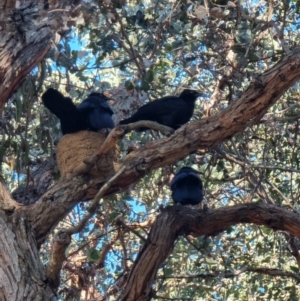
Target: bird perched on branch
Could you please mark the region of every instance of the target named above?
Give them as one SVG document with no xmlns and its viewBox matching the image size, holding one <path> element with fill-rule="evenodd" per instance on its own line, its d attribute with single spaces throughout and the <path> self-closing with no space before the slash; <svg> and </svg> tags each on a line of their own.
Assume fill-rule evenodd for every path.
<svg viewBox="0 0 300 301">
<path fill-rule="evenodd" d="M 111 117 L 113 113 L 113 111 L 106 101 L 110 99 L 101 93 L 93 93 L 77 107 L 76 107 L 71 98 L 62 96 L 64 95 L 54 88 L 49 88 L 42 96 L 43 103 L 50 111 L 60 119 L 61 127 L 63 135 L 77 132 L 83 130 L 97 131 L 104 128 L 114 128 L 114 123 Z"/>
<path fill-rule="evenodd" d="M 203 199 L 203 185 L 197 171 L 190 167 L 183 167 L 177 172 L 175 176 L 170 183 L 170 187 L 172 191 L 172 198 L 175 204 L 188 205 L 196 205 L 201 203 Z"/>
<path fill-rule="evenodd" d="M 127 124 L 143 120 L 147 120 L 154 121 L 158 123 L 172 128 L 176 130 L 177 129 L 190 120 L 193 114 L 196 98 L 203 94 L 195 90 L 186 89 L 178 96 L 168 96 L 152 101 L 141 107 L 131 117 L 120 122 L 120 124 Z M 147 130 L 147 128 L 141 128 L 137 131 L 143 131 Z"/>
<path fill-rule="evenodd" d="M 114 128 L 114 123 L 112 117 L 111 117 L 114 113 L 107 101 L 111 99 L 103 94 L 99 93 L 91 93 L 81 104 L 76 107 L 84 116 L 88 122 L 89 128 L 92 131 L 97 131 L 100 129 L 107 128 L 111 129 Z"/>
</svg>

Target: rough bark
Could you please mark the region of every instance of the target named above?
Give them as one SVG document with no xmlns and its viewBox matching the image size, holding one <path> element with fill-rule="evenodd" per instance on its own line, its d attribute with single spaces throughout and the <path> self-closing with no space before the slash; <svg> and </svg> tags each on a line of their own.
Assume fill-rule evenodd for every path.
<svg viewBox="0 0 300 301">
<path fill-rule="evenodd" d="M 72 6 L 73 0 L 52 1 L 28 0 L 13 1 L 0 1 L 0 116 L 5 104 L 25 78 L 28 73 L 44 58 L 53 42 L 56 32 L 67 23 Z M 0 300 L 18 300 L 22 301 L 26 300 L 56 300 L 55 294 L 47 281 L 43 265 L 40 260 L 35 234 L 27 218 L 27 210 L 22 210 L 22 206 L 14 202 L 0 183 Z M 61 9 L 68 7 L 68 10 Z"/>
<path fill-rule="evenodd" d="M 67 22 L 70 9 L 63 11 L 49 12 L 53 9 L 71 7 L 73 1 L 69 0 L 47 2 L 49 1 L 26 0 L 15 1 L 9 0 L 7 1 L 1 1 L 0 6 L 0 101 L 0 114 L 3 110 L 4 105 L 18 87 L 24 80 L 33 67 L 40 63 L 47 53 L 51 45 L 51 40 L 58 29 L 60 29 Z"/>
<path fill-rule="evenodd" d="M 169 137 L 150 142 L 139 149 L 128 154 L 122 161 L 125 170 L 119 178 L 108 190 L 105 195 L 111 194 L 124 189 L 135 183 L 147 173 L 157 168 L 174 163 L 201 148 L 207 148 L 218 144 L 241 132 L 247 127 L 259 121 L 270 107 L 276 102 L 280 96 L 300 78 L 300 48 L 296 48 L 291 55 L 277 64 L 268 71 L 259 76 L 256 81 L 252 82 L 240 99 L 233 103 L 225 110 L 214 116 L 197 121 L 182 127 Z M 98 190 L 103 184 L 103 178 L 101 182 L 81 176 L 68 179 L 62 179 L 43 196 L 37 204 L 30 208 L 30 218 L 37 235 L 37 240 L 41 243 L 49 232 L 72 208 L 75 204 L 84 199 L 90 199 L 94 197 Z"/>
<path fill-rule="evenodd" d="M 47 268 L 47 277 L 48 281 L 52 288 L 56 289 L 59 287 L 60 283 L 60 273 L 63 263 L 66 258 L 65 253 L 67 248 L 71 242 L 71 238 L 69 234 L 65 233 L 65 230 L 61 230 L 57 233 L 55 233 L 53 240 L 49 257 L 49 262 Z"/>
<path fill-rule="evenodd" d="M 52 183 L 54 178 L 54 162 L 55 158 L 50 158 L 41 162 L 37 162 L 35 169 L 28 177 L 27 183 L 20 185 L 17 189 L 12 192 L 12 196 L 16 201 L 25 205 L 30 205 L 36 203 L 40 197 L 40 196 L 44 194 Z"/>
<path fill-rule="evenodd" d="M 0 301 L 15 301 L 56 300 L 55 294 L 47 283 L 43 265 L 40 259 L 35 236 L 30 225 L 21 210 L 17 210 L 21 205 L 12 200 L 5 187 L 1 181 L 0 186 L 0 205 L 1 203 L 0 217 Z M 6 206 L 1 205 L 6 203 Z"/>
<path fill-rule="evenodd" d="M 0 293 L 0 300 L 5 301 L 11 300 L 15 301 L 34 300 L 57 300 L 49 285 L 47 285 L 43 266 L 40 261 L 39 254 L 34 236 L 24 219 L 19 216 L 19 221 L 14 221 L 17 223 L 10 224 L 1 211 L 0 216 Z M 14 232 L 12 229 L 16 229 L 18 225 L 18 230 Z"/>
<path fill-rule="evenodd" d="M 260 203 L 253 203 L 251 204 L 244 204 L 206 211 L 200 210 L 196 210 L 178 205 L 166 208 L 157 218 L 150 232 L 148 239 L 139 254 L 133 266 L 123 293 L 118 300 L 123 301 L 146 301 L 151 299 L 152 294 L 151 288 L 156 276 L 158 270 L 162 265 L 172 250 L 174 242 L 179 235 L 187 235 L 192 233 L 193 236 L 210 235 L 224 231 L 229 227 L 237 224 L 250 223 L 258 225 L 264 225 L 272 229 L 287 231 L 300 239 L 300 215 L 277 206 Z"/>
</svg>

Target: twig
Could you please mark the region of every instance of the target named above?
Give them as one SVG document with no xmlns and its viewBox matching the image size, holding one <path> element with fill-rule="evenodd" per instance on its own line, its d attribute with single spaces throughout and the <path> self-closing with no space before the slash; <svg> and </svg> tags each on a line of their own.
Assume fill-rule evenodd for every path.
<svg viewBox="0 0 300 301">
<path fill-rule="evenodd" d="M 116 220 L 116 223 L 121 225 L 126 229 L 133 233 L 137 236 L 144 242 L 146 241 L 146 238 L 145 238 L 141 235 L 135 230 L 129 226 L 125 224 L 125 222 L 119 218 L 119 219 Z"/>
<path fill-rule="evenodd" d="M 127 262 L 127 258 L 128 258 L 127 254 L 127 250 L 124 239 L 124 232 L 122 228 L 123 227 L 119 227 L 118 232 L 119 236 L 119 240 L 121 244 L 123 251 L 124 254 L 122 259 L 123 265 L 123 270 L 127 272 L 129 270 Z"/>
<path fill-rule="evenodd" d="M 152 121 L 137 121 L 139 122 L 132 123 L 125 125 L 119 125 L 111 131 L 106 139 L 97 152 L 90 157 L 85 159 L 79 166 L 74 169 L 74 174 L 79 175 L 84 174 L 90 171 L 94 165 L 95 165 L 102 155 L 106 154 L 111 149 L 122 139 L 125 134 L 133 130 L 144 127 L 149 128 L 160 131 L 165 134 L 168 135 L 174 132 L 172 128 L 162 125 Z"/>
<path fill-rule="evenodd" d="M 67 258 L 70 258 L 74 256 L 87 246 L 96 240 L 105 236 L 109 233 L 112 232 L 113 232 L 117 229 L 113 229 L 109 231 L 108 231 L 105 233 L 100 234 L 95 237 L 91 238 L 85 243 L 79 246 L 77 249 L 72 252 L 68 254 Z"/>
<path fill-rule="evenodd" d="M 94 198 L 91 205 L 88 209 L 88 212 L 83 219 L 79 222 L 77 226 L 74 227 L 67 230 L 67 233 L 72 234 L 79 233 L 84 227 L 86 223 L 95 213 L 98 207 L 98 204 L 101 198 L 111 186 L 113 182 L 117 180 L 122 174 L 126 168 L 123 166 L 114 176 L 103 185 Z"/>
<path fill-rule="evenodd" d="M 232 162 L 240 165 L 244 167 L 246 164 L 246 167 L 256 169 L 262 169 L 275 170 L 279 170 L 287 172 L 291 172 L 300 173 L 300 170 L 292 168 L 286 168 L 277 166 L 273 166 L 255 165 L 249 164 L 249 162 L 247 162 L 241 161 L 230 155 L 226 153 L 220 149 L 219 148 L 215 148 L 216 152 L 222 156 L 224 158 Z"/>
<path fill-rule="evenodd" d="M 267 179 L 265 179 L 266 183 L 270 185 L 280 196 L 287 204 L 290 204 L 290 202 L 288 198 L 286 198 L 284 194 L 272 183 Z M 296 209 L 292 207 L 294 210 Z"/>
<path fill-rule="evenodd" d="M 241 16 L 245 19 L 250 21 L 254 23 L 259 23 L 264 24 L 270 26 L 272 26 L 275 30 L 277 34 L 277 36 L 280 42 L 283 49 L 288 56 L 291 52 L 291 51 L 286 44 L 284 39 L 283 36 L 283 31 L 280 30 L 275 22 L 271 20 L 272 21 L 267 21 L 246 15 L 241 6 L 237 3 L 237 5 L 241 14 Z"/>
<path fill-rule="evenodd" d="M 114 7 L 112 5 L 110 8 L 112 12 L 116 18 L 120 26 L 120 28 L 122 35 L 126 41 L 129 46 L 130 50 L 129 51 L 127 47 L 126 49 L 123 47 L 134 60 L 139 71 L 141 75 L 141 76 L 145 74 L 145 67 L 140 65 L 142 64 L 142 63 L 141 59 L 140 61 L 136 55 L 136 54 L 132 44 L 129 39 L 124 29 L 124 27 L 121 19 L 118 13 Z"/>
<path fill-rule="evenodd" d="M 288 233 L 283 232 L 284 235 L 291 248 L 290 252 L 295 258 L 299 269 L 300 267 L 300 258 L 299 249 L 297 243 L 297 238 L 296 240 L 295 236 L 291 235 Z"/>
<path fill-rule="evenodd" d="M 103 268 L 104 266 L 105 260 L 108 253 L 112 247 L 118 239 L 119 238 L 119 234 L 118 232 L 104 248 L 102 251 L 100 258 L 97 262 L 95 266 L 95 268 Z"/>
<path fill-rule="evenodd" d="M 162 276 L 158 277 L 158 279 L 162 279 L 171 278 L 180 279 L 201 278 L 205 279 L 212 278 L 220 277 L 227 278 L 232 278 L 238 276 L 243 273 L 248 272 L 255 272 L 260 274 L 264 274 L 272 276 L 281 276 L 294 278 L 298 282 L 300 282 L 300 276 L 294 273 L 289 272 L 278 269 L 263 268 L 245 267 L 232 272 L 221 272 L 221 271 L 213 273 L 188 275 L 180 275 L 166 276 Z"/>
</svg>

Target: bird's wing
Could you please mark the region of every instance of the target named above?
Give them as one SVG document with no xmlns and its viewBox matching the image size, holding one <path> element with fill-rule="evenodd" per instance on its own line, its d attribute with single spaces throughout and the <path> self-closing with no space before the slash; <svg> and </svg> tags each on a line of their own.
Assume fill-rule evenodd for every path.
<svg viewBox="0 0 300 301">
<path fill-rule="evenodd" d="M 101 107 L 111 114 L 111 115 L 115 113 L 114 112 L 110 106 L 107 102 L 106 100 L 105 102 L 103 102 L 101 103 Z"/>
<path fill-rule="evenodd" d="M 175 176 L 170 183 L 171 190 L 172 188 L 173 190 L 176 186 L 181 180 L 189 178 L 193 181 L 197 179 L 202 186 L 201 180 L 198 175 L 191 171 L 184 171 L 175 175 Z"/>
<path fill-rule="evenodd" d="M 63 134 L 73 133 L 78 131 L 87 129 L 87 124 L 84 118 L 81 113 L 77 109 L 73 102 L 72 102 L 71 98 L 65 97 L 58 91 L 54 89 L 50 88 L 42 95 L 42 99 L 45 106 L 54 114 L 60 119 L 61 127 Z"/>
<path fill-rule="evenodd" d="M 141 120 L 143 115 L 147 116 L 150 114 L 154 114 L 152 115 L 158 114 L 162 115 L 166 114 L 171 113 L 171 109 L 176 108 L 180 108 L 184 106 L 184 102 L 179 98 L 175 96 L 167 96 L 150 102 L 143 106 L 139 108 L 137 112 L 134 114 L 138 113 L 140 121 Z"/>
<path fill-rule="evenodd" d="M 185 178 L 188 175 L 184 172 L 182 172 L 175 175 L 175 176 L 170 183 L 171 190 L 175 188 L 176 184 L 181 180 Z"/>
<path fill-rule="evenodd" d="M 114 128 L 114 123 L 110 113 L 105 110 L 102 109 L 102 108 L 98 108 L 91 111 L 88 118 L 90 126 L 92 130 L 99 130 L 105 128 Z"/>
</svg>

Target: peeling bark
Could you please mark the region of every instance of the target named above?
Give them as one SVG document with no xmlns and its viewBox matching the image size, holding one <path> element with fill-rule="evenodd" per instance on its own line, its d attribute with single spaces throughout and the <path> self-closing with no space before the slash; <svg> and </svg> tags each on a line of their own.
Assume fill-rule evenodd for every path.
<svg viewBox="0 0 300 301">
<path fill-rule="evenodd" d="M 13 220 L 6 218 L 4 212 L 0 210 L 0 296 L 0 300 L 6 301 L 41 301 L 39 300 L 48 301 L 52 301 L 56 300 L 56 296 L 47 282 L 47 281 L 43 266 L 40 260 L 36 242 L 34 238 L 34 235 L 24 216 L 14 216 Z"/>
<path fill-rule="evenodd" d="M 0 258 L 0 301 L 15 301 L 56 300 L 56 297 L 50 286 L 47 283 L 43 265 L 40 259 L 35 236 L 30 225 L 25 217 L 23 212 L 19 210 L 22 206 L 12 199 L 2 181 L 0 181 Z"/>
<path fill-rule="evenodd" d="M 1 1 L 0 6 L 0 96 L 0 114 L 3 110 L 4 105 L 18 87 L 24 80 L 31 69 L 40 63 L 47 53 L 51 45 L 51 40 L 57 30 L 61 28 L 68 21 L 68 15 L 64 12 L 48 13 L 55 7 L 51 7 L 51 2 L 46 1 L 26 0 L 15 1 L 10 0 L 6 1 Z M 69 0 L 58 1 L 55 8 L 63 8 L 67 6 L 71 7 L 73 1 Z"/>
</svg>

